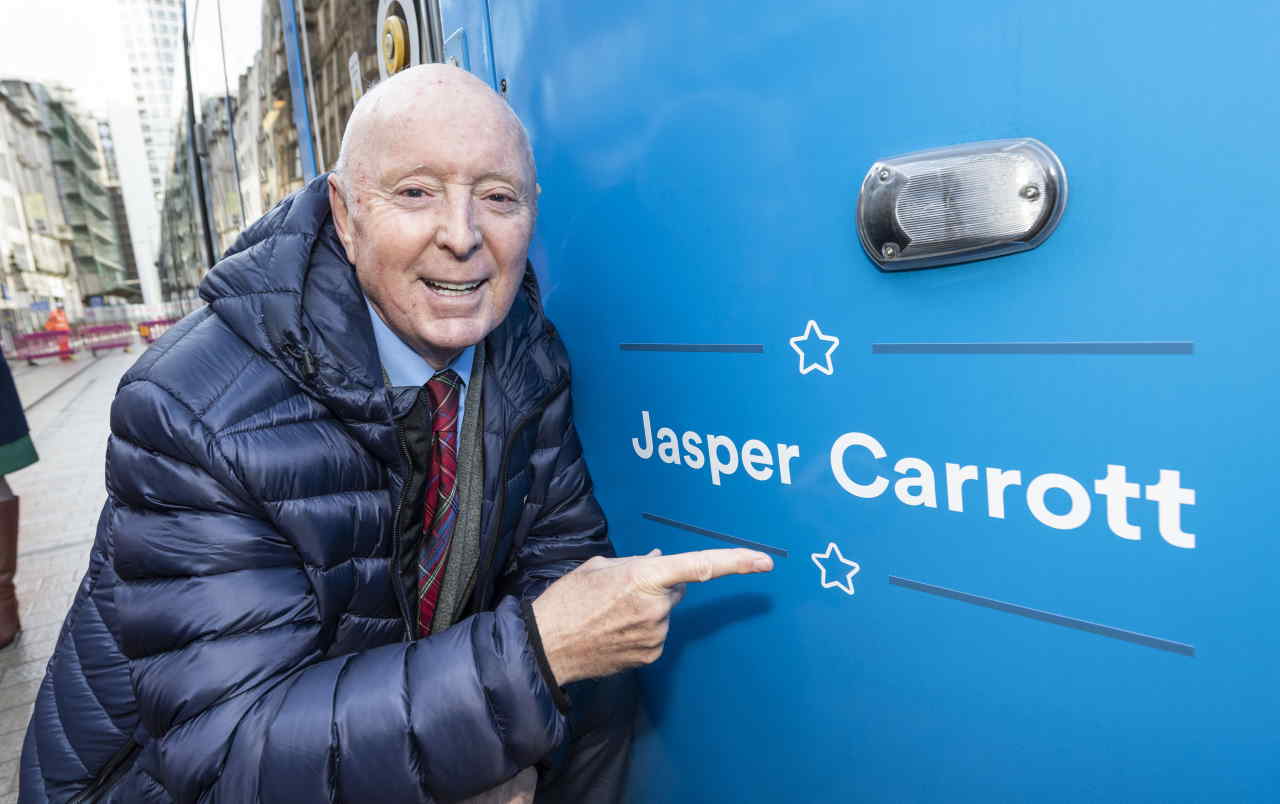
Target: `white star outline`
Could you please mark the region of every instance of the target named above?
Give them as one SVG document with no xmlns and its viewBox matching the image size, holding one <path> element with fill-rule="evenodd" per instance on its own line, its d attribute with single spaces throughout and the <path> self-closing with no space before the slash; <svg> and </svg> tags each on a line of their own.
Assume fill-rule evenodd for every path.
<svg viewBox="0 0 1280 804">
<path fill-rule="evenodd" d="M 809 320 L 803 334 L 789 339 L 790 346 L 799 354 L 799 371 L 803 375 L 815 370 L 829 376 L 834 373 L 831 356 L 840 343 L 840 339 L 835 336 L 825 335 L 815 320 Z M 825 354 L 825 366 L 821 363 L 814 363 L 806 364 L 806 358 L 804 350 L 799 344 L 816 336 L 821 341 L 830 343 Z"/>
<path fill-rule="evenodd" d="M 829 542 L 825 553 L 811 553 L 811 558 L 816 566 L 820 569 L 822 576 L 820 580 L 822 589 L 837 587 L 851 596 L 855 593 L 852 581 L 853 576 L 860 571 L 860 565 L 845 558 L 838 547 L 834 542 Z M 827 566 L 821 561 L 831 557 L 833 552 L 838 560 L 851 568 L 844 576 L 844 580 L 827 581 Z"/>
</svg>

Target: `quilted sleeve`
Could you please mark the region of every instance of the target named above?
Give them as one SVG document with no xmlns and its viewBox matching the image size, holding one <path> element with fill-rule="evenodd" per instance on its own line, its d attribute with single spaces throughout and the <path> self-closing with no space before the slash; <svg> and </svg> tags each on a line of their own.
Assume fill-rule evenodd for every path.
<svg viewBox="0 0 1280 804">
<path fill-rule="evenodd" d="M 582 563 L 597 555 L 611 557 L 616 554 L 608 536 L 605 516 L 593 493 L 593 486 L 573 419 L 571 390 L 567 384 L 546 407 L 539 426 L 539 452 L 553 455 L 544 496 L 535 503 L 535 493 L 530 493 L 528 505 L 535 505 L 533 522 L 510 570 L 501 581 L 501 592 L 526 600 L 533 600 L 550 584 Z"/>
<path fill-rule="evenodd" d="M 122 386 L 113 407 L 107 478 L 115 522 L 119 640 L 128 660 L 142 722 L 155 741 L 138 761 L 176 801 L 287 802 L 422 802 L 457 799 L 488 789 L 542 758 L 561 741 L 566 725 L 542 676 L 516 600 L 505 600 L 495 611 L 479 614 L 427 639 L 391 645 L 334 658 L 325 658 L 326 635 L 311 577 L 297 549 L 273 526 L 197 415 L 169 391 L 146 379 Z"/>
</svg>

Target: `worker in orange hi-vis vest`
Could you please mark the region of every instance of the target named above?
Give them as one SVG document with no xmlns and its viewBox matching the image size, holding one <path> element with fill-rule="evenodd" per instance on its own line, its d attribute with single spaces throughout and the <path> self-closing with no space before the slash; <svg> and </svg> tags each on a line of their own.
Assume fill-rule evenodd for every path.
<svg viewBox="0 0 1280 804">
<path fill-rule="evenodd" d="M 58 307 L 49 315 L 44 328 L 47 332 L 60 330 L 68 333 L 59 339 L 60 360 L 69 362 L 72 358 L 70 350 L 69 323 L 64 308 Z"/>
</svg>

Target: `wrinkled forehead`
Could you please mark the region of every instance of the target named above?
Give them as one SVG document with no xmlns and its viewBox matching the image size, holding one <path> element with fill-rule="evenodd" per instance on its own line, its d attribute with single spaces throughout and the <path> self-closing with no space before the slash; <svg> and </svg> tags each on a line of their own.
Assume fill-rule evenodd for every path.
<svg viewBox="0 0 1280 804">
<path fill-rule="evenodd" d="M 534 171 L 524 133 L 505 101 L 469 87 L 427 84 L 380 96 L 366 114 L 350 150 L 357 181 L 384 184 L 410 172 L 427 172 L 442 180 L 470 183 L 484 177 L 500 176 L 523 186 L 532 186 Z"/>
</svg>

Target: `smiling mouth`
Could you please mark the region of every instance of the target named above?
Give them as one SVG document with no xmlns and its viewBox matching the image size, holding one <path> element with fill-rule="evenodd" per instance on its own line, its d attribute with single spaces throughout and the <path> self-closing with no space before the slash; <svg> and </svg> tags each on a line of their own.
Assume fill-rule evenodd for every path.
<svg viewBox="0 0 1280 804">
<path fill-rule="evenodd" d="M 487 279 L 472 282 L 462 283 L 454 283 L 435 281 L 436 280 L 423 279 L 424 284 L 436 293 L 446 296 L 463 296 L 472 293 L 485 283 Z"/>
</svg>

